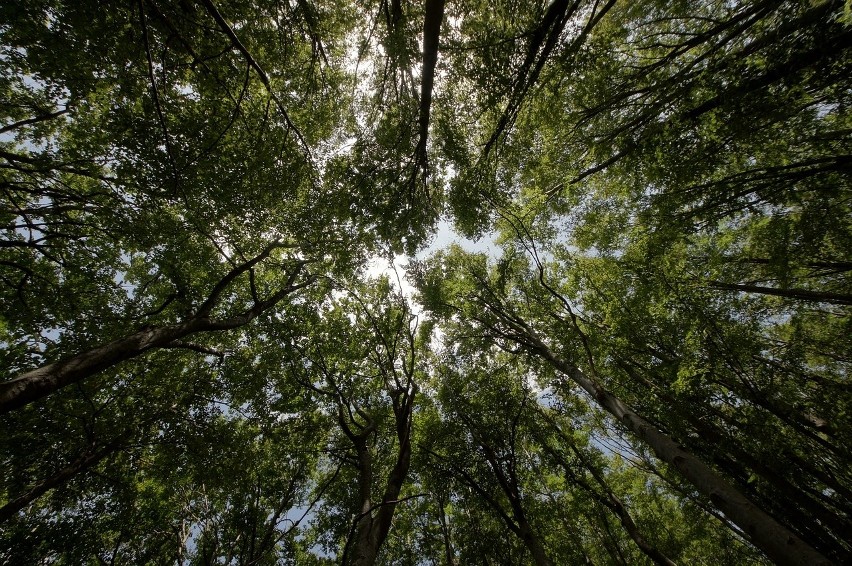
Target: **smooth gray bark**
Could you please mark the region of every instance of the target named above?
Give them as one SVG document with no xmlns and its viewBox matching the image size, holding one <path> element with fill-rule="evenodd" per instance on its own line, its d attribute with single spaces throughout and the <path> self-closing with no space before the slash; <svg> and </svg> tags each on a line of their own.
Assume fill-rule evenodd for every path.
<svg viewBox="0 0 852 566">
<path fill-rule="evenodd" d="M 19 375 L 0 384 L 0 414 L 5 414 L 106 369 L 156 348 L 167 347 L 187 336 L 201 332 L 228 330 L 243 326 L 282 300 L 286 296 L 312 283 L 316 278 L 309 277 L 302 283 L 296 285 L 295 281 L 305 265 L 305 261 L 299 261 L 288 275 L 284 286 L 265 300 L 257 300 L 251 308 L 226 318 L 218 319 L 211 318 L 211 312 L 218 303 L 223 292 L 237 277 L 251 269 L 271 254 L 272 250 L 281 246 L 275 242 L 269 246 L 258 256 L 234 268 L 217 283 L 206 300 L 193 315 L 183 322 L 169 325 L 144 327 L 139 331 L 58 362 L 51 363 Z"/>
<path fill-rule="evenodd" d="M 603 408 L 624 425 L 640 439 L 650 446 L 659 459 L 671 465 L 701 493 L 709 498 L 717 508 L 742 530 L 746 537 L 778 564 L 794 566 L 830 565 L 830 561 L 746 498 L 733 486 L 700 460 L 635 412 L 628 406 L 579 369 L 558 357 L 537 337 L 530 335 L 533 351 L 582 388 Z"/>
</svg>

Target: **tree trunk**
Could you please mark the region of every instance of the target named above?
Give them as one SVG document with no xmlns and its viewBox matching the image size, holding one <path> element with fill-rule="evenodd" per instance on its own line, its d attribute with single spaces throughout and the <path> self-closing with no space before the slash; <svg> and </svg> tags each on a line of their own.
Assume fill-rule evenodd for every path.
<svg viewBox="0 0 852 566">
<path fill-rule="evenodd" d="M 539 538 L 532 530 L 528 523 L 524 520 L 520 525 L 521 533 L 521 537 L 527 547 L 530 551 L 537 566 L 552 566 L 553 564 Z"/>
<path fill-rule="evenodd" d="M 300 262 L 293 272 L 289 274 L 287 284 L 281 289 L 265 300 L 256 302 L 250 309 L 225 319 L 217 320 L 211 319 L 209 315 L 225 288 L 238 276 L 251 268 L 269 255 L 274 247 L 270 247 L 254 259 L 235 268 L 218 283 L 197 313 L 184 322 L 160 327 L 147 327 L 127 336 L 64 360 L 46 365 L 19 375 L 11 380 L 0 383 L 0 416 L 46 396 L 68 385 L 79 382 L 92 375 L 156 348 L 165 347 L 184 337 L 200 332 L 221 331 L 243 326 L 279 302 L 287 295 L 311 283 L 315 279 L 310 277 L 302 284 L 293 284 L 305 262 Z"/>
<path fill-rule="evenodd" d="M 353 556 L 350 563 L 354 566 L 369 566 L 374 564 L 378 550 L 375 538 L 374 520 L 372 514 L 371 488 L 372 484 L 372 456 L 367 445 L 366 436 L 361 439 L 361 444 L 356 444 L 358 463 L 358 484 L 360 511 L 356 523 L 355 543 Z"/>
<path fill-rule="evenodd" d="M 735 488 L 700 460 L 635 412 L 579 369 L 556 356 L 549 348 L 523 320 L 502 310 L 500 305 L 495 305 L 486 300 L 486 307 L 512 329 L 508 333 L 492 328 L 500 335 L 515 342 L 544 359 L 587 392 L 603 408 L 653 449 L 658 458 L 671 465 L 741 529 L 745 536 L 771 559 L 782 565 L 811 566 L 831 564 L 826 558 L 746 498 Z"/>
<path fill-rule="evenodd" d="M 416 158 L 424 167 L 426 163 L 426 150 L 435 72 L 438 56 L 440 29 L 444 15 L 445 0 L 426 0 L 423 34 L 423 47 L 420 102 L 419 115 L 419 138 L 416 153 Z"/>
<path fill-rule="evenodd" d="M 710 281 L 710 287 L 716 289 L 731 291 L 762 294 L 799 300 L 817 302 L 847 305 L 852 305 L 852 295 L 836 293 L 815 291 L 804 289 L 783 289 L 761 286 L 741 284 L 733 284 L 714 281 Z"/>
<path fill-rule="evenodd" d="M 485 453 L 485 456 L 509 503 L 512 511 L 512 516 L 517 526 L 516 532 L 532 555 L 536 566 L 552 566 L 553 563 L 549 557 L 539 537 L 528 520 L 522 505 L 520 489 L 513 468 L 509 470 L 509 476 L 505 473 L 496 454 L 491 446 L 485 442 L 479 441 L 478 443 Z M 514 460 L 510 460 L 509 465 L 514 467 Z"/>
<path fill-rule="evenodd" d="M 542 441 L 543 448 L 559 461 L 565 471 L 572 476 L 572 479 L 585 489 L 597 500 L 606 507 L 618 517 L 623 528 L 641 551 L 659 566 L 677 566 L 675 562 L 646 540 L 633 520 L 627 508 L 611 489 L 601 471 L 587 458 L 583 454 L 563 431 L 547 414 L 543 415 L 559 435 L 570 447 L 572 451 L 592 475 L 602 490 L 603 494 L 598 493 L 586 481 L 578 481 L 567 462 L 554 450 Z"/>
<path fill-rule="evenodd" d="M 439 519 L 447 564 L 447 566 L 455 566 L 455 552 L 452 545 L 449 526 L 444 509 L 445 505 L 443 497 L 439 496 L 437 502 L 439 515 Z"/>
<path fill-rule="evenodd" d="M 606 410 L 638 437 L 650 446 L 658 458 L 672 466 L 742 530 L 746 537 L 778 564 L 803 566 L 830 565 L 828 560 L 751 502 L 707 465 L 633 411 L 620 400 L 576 367 L 559 358 L 542 342 L 535 336 L 527 335 L 533 345 L 531 349 L 582 388 Z"/>
<path fill-rule="evenodd" d="M 833 273 L 839 273 L 848 271 L 852 271 L 852 262 L 811 261 L 798 264 L 794 261 L 790 264 L 795 267 L 798 266 L 807 267 L 813 269 L 829 270 Z M 725 256 L 718 260 L 725 263 L 763 265 L 773 265 L 773 261 L 769 258 L 761 257 L 747 257 Z M 706 262 L 712 259 L 708 256 L 691 256 L 691 259 Z"/>
<path fill-rule="evenodd" d="M 719 446 L 724 442 L 725 452 L 710 455 L 715 463 L 726 471 L 733 477 L 748 478 L 751 472 L 762 478 L 778 493 L 795 505 L 786 505 L 784 509 L 789 524 L 797 525 L 803 535 L 802 530 L 805 525 L 816 524 L 814 518 L 829 529 L 818 529 L 821 535 L 817 540 L 806 536 L 807 541 L 816 547 L 825 544 L 824 534 L 845 532 L 852 529 L 850 521 L 832 510 L 837 503 L 822 493 L 810 495 L 786 475 L 781 474 L 723 432 L 716 424 L 705 422 L 695 412 L 679 410 L 678 399 L 635 370 L 629 363 L 619 361 L 619 365 L 635 381 L 648 389 L 666 403 L 682 418 L 693 427 L 694 431 L 714 446 Z M 737 424 L 724 414 L 718 412 L 717 416 L 729 427 L 737 428 Z M 836 541 L 828 543 L 836 547 Z M 815 475 L 809 468 L 806 472 Z M 849 495 L 840 490 L 840 495 Z M 842 486 L 836 484 L 835 491 Z M 834 537 L 829 537 L 829 541 L 833 541 Z"/>
<path fill-rule="evenodd" d="M 50 394 L 68 385 L 79 382 L 85 378 L 119 363 L 138 356 L 151 349 L 161 347 L 186 336 L 202 330 L 205 322 L 198 320 L 192 320 L 186 323 L 155 328 L 146 328 L 130 335 L 62 361 L 46 365 L 19 375 L 13 379 L 0 384 L 0 414 L 4 414 Z"/>
<path fill-rule="evenodd" d="M 410 382 L 411 389 L 403 395 L 402 404 L 393 403 L 399 447 L 395 464 L 387 479 L 381 503 L 372 506 L 371 498 L 372 476 L 372 456 L 366 443 L 367 436 L 374 430 L 372 423 L 360 436 L 349 436 L 355 444 L 358 453 L 360 513 L 356 521 L 355 544 L 352 560 L 348 560 L 346 548 L 343 554 L 343 563 L 361 566 L 372 566 L 389 532 L 400 493 L 407 477 L 411 458 L 411 448 L 410 437 L 414 398 L 417 392 L 417 386 Z"/>
</svg>

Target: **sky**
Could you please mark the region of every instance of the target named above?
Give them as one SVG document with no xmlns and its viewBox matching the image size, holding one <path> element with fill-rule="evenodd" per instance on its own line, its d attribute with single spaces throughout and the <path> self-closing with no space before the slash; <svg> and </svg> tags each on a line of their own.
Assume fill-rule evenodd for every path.
<svg viewBox="0 0 852 566">
<path fill-rule="evenodd" d="M 428 246 L 416 255 L 414 259 L 424 259 L 439 250 L 445 248 L 454 242 L 459 245 L 465 250 L 471 252 L 484 252 L 493 257 L 497 256 L 498 248 L 494 241 L 495 234 L 486 234 L 478 240 L 473 240 L 463 237 L 454 230 L 451 222 L 446 219 L 441 219 L 438 224 L 437 232 Z M 413 287 L 406 278 L 406 266 L 412 258 L 406 255 L 395 255 L 392 265 L 386 258 L 376 256 L 368 262 L 367 275 L 371 279 L 387 274 L 392 283 L 396 283 L 398 274 L 403 293 L 407 299 L 412 299 Z"/>
</svg>

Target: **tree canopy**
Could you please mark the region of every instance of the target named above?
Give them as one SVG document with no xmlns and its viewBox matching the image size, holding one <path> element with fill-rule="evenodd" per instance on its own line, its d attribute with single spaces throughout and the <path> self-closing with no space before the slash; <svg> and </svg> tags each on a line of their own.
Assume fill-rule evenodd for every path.
<svg viewBox="0 0 852 566">
<path fill-rule="evenodd" d="M 0 560 L 12 564 L 602 564 L 842 564 L 852 562 L 852 16 L 848 0 L 567 0 L 535 1 L 138 0 L 114 5 L 84 0 L 11 0 L 0 4 L 0 360 L 6 374 L 0 382 Z M 444 224 L 465 237 L 495 239 L 492 253 L 431 243 Z M 378 275 L 369 266 L 405 256 L 404 271 Z"/>
</svg>

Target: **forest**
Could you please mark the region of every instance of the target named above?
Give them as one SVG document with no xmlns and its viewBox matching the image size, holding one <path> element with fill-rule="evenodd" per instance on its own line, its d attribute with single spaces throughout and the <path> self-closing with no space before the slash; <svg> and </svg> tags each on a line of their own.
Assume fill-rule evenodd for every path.
<svg viewBox="0 0 852 566">
<path fill-rule="evenodd" d="M 839 565 L 852 563 L 852 5 L 846 0 L 142 0 L 7 0 L 0 3 L 0 379 L 0 562 L 7 564 L 350 565 Z"/>
</svg>

